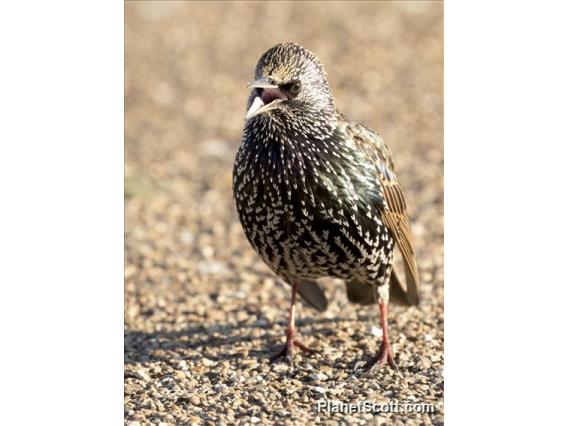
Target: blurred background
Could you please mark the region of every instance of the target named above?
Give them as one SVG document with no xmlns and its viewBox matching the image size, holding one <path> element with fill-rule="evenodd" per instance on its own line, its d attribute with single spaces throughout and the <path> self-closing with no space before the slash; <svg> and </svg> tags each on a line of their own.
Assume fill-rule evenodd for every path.
<svg viewBox="0 0 568 426">
<path fill-rule="evenodd" d="M 322 397 L 350 402 L 368 399 L 382 404 L 392 400 L 433 403 L 435 414 L 350 415 L 349 423 L 442 424 L 443 416 L 443 2 L 404 2 L 313 2 L 126 2 L 125 9 L 125 414 L 126 422 L 198 423 L 297 423 L 322 420 L 326 415 L 315 413 L 313 402 Z M 338 108 L 353 121 L 363 122 L 381 134 L 392 151 L 406 193 L 415 236 L 421 280 L 422 304 L 417 308 L 392 307 L 390 321 L 395 353 L 403 377 L 384 370 L 369 377 L 352 373 L 355 364 L 370 357 L 378 347 L 378 319 L 375 307 L 348 305 L 342 284 L 330 280 L 325 287 L 331 308 L 323 314 L 299 305 L 299 332 L 305 342 L 322 351 L 314 356 L 297 356 L 295 370 L 281 363 L 268 364 L 267 357 L 282 345 L 290 289 L 275 278 L 249 246 L 236 215 L 231 190 L 233 160 L 240 142 L 248 93 L 246 85 L 261 54 L 277 42 L 294 41 L 313 51 L 325 65 Z"/>
</svg>

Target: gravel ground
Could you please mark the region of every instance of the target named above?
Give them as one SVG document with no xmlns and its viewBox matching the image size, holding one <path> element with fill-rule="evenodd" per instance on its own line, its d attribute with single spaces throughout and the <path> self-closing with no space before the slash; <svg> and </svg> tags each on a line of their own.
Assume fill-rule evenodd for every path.
<svg viewBox="0 0 568 426">
<path fill-rule="evenodd" d="M 126 4 L 126 121 L 125 412 L 125 424 L 297 424 L 318 422 L 329 424 L 443 424 L 443 3 L 206 3 L 161 3 L 131 2 Z M 297 354 L 293 371 L 285 362 L 269 363 L 267 358 L 283 344 L 290 288 L 274 277 L 249 246 L 237 218 L 231 191 L 232 164 L 240 139 L 248 91 L 245 86 L 261 53 L 278 41 L 295 41 L 316 52 L 326 67 L 338 107 L 352 119 L 365 123 L 382 134 L 392 150 L 406 190 L 413 223 L 421 278 L 422 304 L 417 308 L 391 307 L 390 330 L 401 377 L 389 369 L 366 372 L 354 368 L 378 350 L 378 308 L 348 304 L 342 283 L 329 280 L 325 287 L 331 305 L 324 314 L 298 304 L 298 330 L 305 343 L 322 351 L 313 355 Z M 347 403 L 368 400 L 375 403 L 434 403 L 434 414 L 368 413 L 336 414 L 315 411 L 319 398 Z"/>
</svg>

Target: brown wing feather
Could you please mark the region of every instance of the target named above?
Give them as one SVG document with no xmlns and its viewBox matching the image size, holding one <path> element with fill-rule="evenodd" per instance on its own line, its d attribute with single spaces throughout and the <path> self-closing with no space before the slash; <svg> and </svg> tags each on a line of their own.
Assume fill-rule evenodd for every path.
<svg viewBox="0 0 568 426">
<path fill-rule="evenodd" d="M 418 273 L 414 250 L 412 243 L 410 232 L 410 225 L 407 217 L 394 213 L 385 210 L 382 214 L 383 221 L 387 225 L 401 252 L 404 261 L 407 291 L 406 292 L 409 303 L 413 305 L 418 305 Z"/>
<path fill-rule="evenodd" d="M 390 151 L 380 136 L 363 126 L 351 122 L 347 128 L 357 144 L 377 166 L 377 176 L 381 186 L 385 204 L 380 210 L 382 220 L 387 225 L 401 252 L 404 261 L 406 281 L 406 296 L 410 304 L 418 305 L 418 273 L 411 233 L 410 224 L 403 192 L 397 177 L 396 172 Z"/>
</svg>

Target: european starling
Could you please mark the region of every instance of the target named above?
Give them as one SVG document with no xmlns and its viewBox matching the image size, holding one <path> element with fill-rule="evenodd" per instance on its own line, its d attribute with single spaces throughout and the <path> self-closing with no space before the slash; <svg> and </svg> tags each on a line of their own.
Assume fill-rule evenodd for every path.
<svg viewBox="0 0 568 426">
<path fill-rule="evenodd" d="M 286 356 L 291 363 L 294 346 L 308 352 L 312 351 L 295 337 L 295 302 L 297 291 L 309 305 L 323 311 L 328 306 L 325 294 L 316 281 L 320 277 L 336 277 L 345 280 L 348 301 L 361 304 L 378 303 L 383 334 L 381 347 L 377 355 L 366 364 L 370 367 L 378 361 L 381 366 L 387 363 L 396 369 L 387 329 L 387 307 L 390 295 L 393 300 L 408 306 L 418 304 L 418 275 L 405 200 L 389 150 L 380 136 L 363 125 L 349 121 L 336 109 L 333 96 L 322 64 L 312 52 L 294 43 L 283 43 L 273 47 L 263 54 L 256 66 L 254 81 L 249 84 L 251 90 L 242 141 L 235 160 L 233 175 L 233 191 L 240 220 L 250 244 L 273 271 L 292 286 L 292 294 L 285 348 L 274 357 Z M 393 254 L 396 243 L 401 253 L 405 269 L 406 287 L 402 284 L 393 268 Z"/>
</svg>

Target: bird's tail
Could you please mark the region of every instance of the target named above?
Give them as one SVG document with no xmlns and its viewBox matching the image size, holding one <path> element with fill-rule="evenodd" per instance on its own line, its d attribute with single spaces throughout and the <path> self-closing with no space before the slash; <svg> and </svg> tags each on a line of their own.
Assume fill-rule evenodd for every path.
<svg viewBox="0 0 568 426">
<path fill-rule="evenodd" d="M 347 297 L 350 302 L 365 305 L 373 304 L 375 301 L 374 287 L 369 283 L 356 279 L 346 282 Z M 389 300 L 399 305 L 408 306 L 417 304 L 417 298 L 415 298 L 405 290 L 398 276 L 394 267 L 393 267 L 390 279 L 389 292 Z"/>
<path fill-rule="evenodd" d="M 375 302 L 374 287 L 366 282 L 355 279 L 353 280 L 345 282 L 346 286 L 348 300 L 353 303 L 356 303 L 364 305 L 368 305 Z"/>
<path fill-rule="evenodd" d="M 393 267 L 390 279 L 390 290 L 389 295 L 391 300 L 397 304 L 405 306 L 412 306 L 418 304 L 418 298 L 415 284 L 413 285 L 414 281 L 411 283 L 408 282 L 410 273 L 406 273 L 407 283 L 407 287 L 406 291 L 397 274 L 395 266 Z"/>
<path fill-rule="evenodd" d="M 297 289 L 299 294 L 301 295 L 304 301 L 308 303 L 312 307 L 318 310 L 324 312 L 327 308 L 328 302 L 325 294 L 317 282 L 309 280 L 299 280 Z"/>
</svg>

